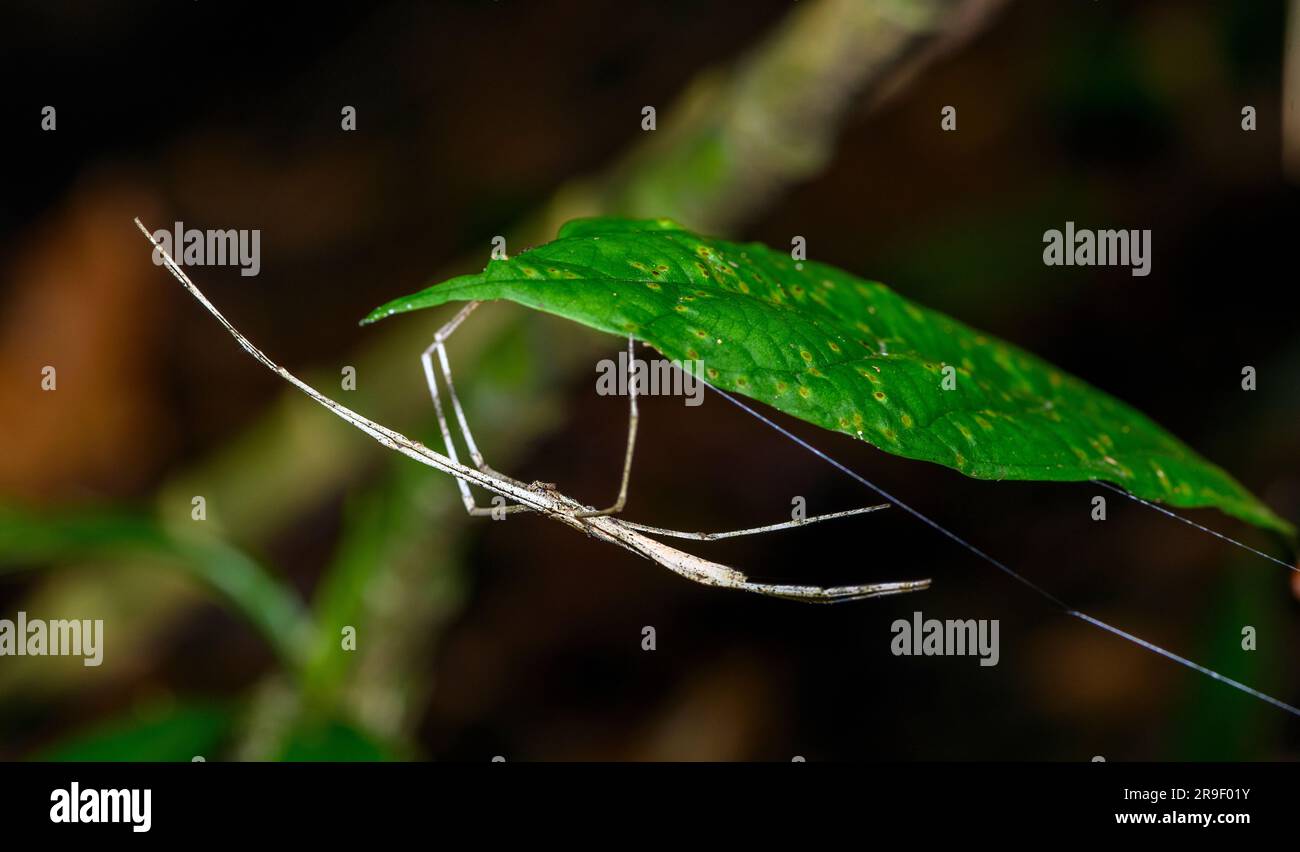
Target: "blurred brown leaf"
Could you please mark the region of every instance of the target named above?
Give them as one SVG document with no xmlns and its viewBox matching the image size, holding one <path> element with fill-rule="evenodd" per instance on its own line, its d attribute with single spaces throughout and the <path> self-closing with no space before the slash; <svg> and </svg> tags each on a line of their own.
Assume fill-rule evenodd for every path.
<svg viewBox="0 0 1300 852">
<path fill-rule="evenodd" d="M 86 492 L 115 494 L 143 483 L 165 431 L 157 428 L 159 383 L 153 360 L 161 315 L 150 257 L 132 237 L 132 216 L 149 214 L 157 205 L 136 186 L 117 178 L 98 178 L 75 188 L 67 202 L 20 240 L 8 275 L 9 285 L 0 319 L 0 415 L 6 425 L 0 441 L 0 493 L 9 498 L 46 502 L 84 496 Z M 46 365 L 55 367 L 56 390 L 42 390 L 42 370 Z"/>
</svg>

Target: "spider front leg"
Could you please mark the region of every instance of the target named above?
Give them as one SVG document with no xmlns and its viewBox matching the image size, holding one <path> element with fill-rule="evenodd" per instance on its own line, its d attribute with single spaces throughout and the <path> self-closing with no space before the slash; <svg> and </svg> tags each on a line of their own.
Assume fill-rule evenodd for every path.
<svg viewBox="0 0 1300 852">
<path fill-rule="evenodd" d="M 459 463 L 459 458 L 443 408 L 434 373 L 432 358 L 437 353 L 440 368 L 455 414 L 472 461 L 479 470 L 510 481 L 519 485 L 523 484 L 494 470 L 487 465 L 470 431 L 464 411 L 455 390 L 445 344 L 447 340 L 481 302 L 471 300 L 455 316 L 436 333 L 433 343 L 422 353 L 421 359 L 447 455 L 453 461 Z M 466 480 L 456 477 L 456 483 L 461 493 L 462 501 L 469 515 L 477 517 L 497 517 L 502 513 L 529 511 L 529 507 L 519 504 L 485 507 L 477 504 Z"/>
</svg>

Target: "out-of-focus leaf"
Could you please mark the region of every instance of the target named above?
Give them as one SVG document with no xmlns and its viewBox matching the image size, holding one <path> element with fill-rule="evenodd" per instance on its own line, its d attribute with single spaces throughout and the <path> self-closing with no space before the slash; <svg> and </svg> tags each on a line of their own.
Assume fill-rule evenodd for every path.
<svg viewBox="0 0 1300 852">
<path fill-rule="evenodd" d="M 392 752 L 354 726 L 335 720 L 329 720 L 313 726 L 295 729 L 285 743 L 279 759 L 283 761 L 381 761 L 394 759 Z"/>
<path fill-rule="evenodd" d="M 312 602 L 315 619 L 320 629 L 302 676 L 303 691 L 309 702 L 317 706 L 322 702 L 332 702 L 356 659 L 356 653 L 341 648 L 343 627 L 359 628 L 364 612 L 364 597 L 377 574 L 376 567 L 390 557 L 392 549 L 403 541 L 400 518 L 412 511 L 410 501 L 390 506 L 388 490 L 399 491 L 397 487 L 386 484 L 350 499 L 344 513 L 344 532 L 330 565 L 322 579 Z"/>
<path fill-rule="evenodd" d="M 180 539 L 146 516 L 117 512 L 95 511 L 61 514 L 37 514 L 0 506 L 0 574 L 34 564 L 90 558 L 123 558 L 142 553 L 166 557 L 169 563 L 219 592 L 262 632 L 284 661 L 296 667 L 301 662 L 311 631 L 310 620 L 297 596 L 263 569 L 255 560 L 233 547 L 215 540 Z"/>
<path fill-rule="evenodd" d="M 1017 347 L 901 297 L 884 285 L 756 244 L 740 244 L 698 236 L 672 221 L 601 218 L 570 221 L 554 241 L 491 264 L 480 274 L 462 276 L 379 307 L 365 321 L 459 300 L 507 299 L 577 321 L 606 332 L 636 337 L 686 365 L 702 360 L 704 376 L 713 385 L 755 398 L 819 426 L 856 436 L 887 452 L 946 465 L 974 478 L 1065 481 L 1107 480 L 1147 499 L 1188 507 L 1212 506 L 1254 524 L 1294 538 L 1294 529 L 1232 478 L 1135 409 Z"/>
<path fill-rule="evenodd" d="M 195 703 L 177 706 L 169 709 L 156 709 L 114 720 L 68 738 L 55 746 L 33 755 L 35 760 L 53 761 L 191 761 L 197 756 L 212 760 L 230 736 L 236 719 L 228 706 Z"/>
</svg>

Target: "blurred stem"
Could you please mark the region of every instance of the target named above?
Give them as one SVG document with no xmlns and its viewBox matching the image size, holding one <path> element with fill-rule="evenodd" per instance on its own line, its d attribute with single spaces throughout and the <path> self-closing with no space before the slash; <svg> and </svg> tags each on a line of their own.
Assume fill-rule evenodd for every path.
<svg viewBox="0 0 1300 852">
<path fill-rule="evenodd" d="M 610 171 L 591 180 L 587 194 L 593 210 L 647 218 L 668 216 L 704 232 L 728 232 L 754 216 L 790 185 L 820 173 L 829 162 L 843 121 L 855 102 L 881 103 L 884 95 L 897 91 L 921 68 L 978 32 L 1003 0 L 881 0 L 825 0 L 795 5 L 784 22 L 729 69 L 708 71 L 698 75 L 671 109 L 664 129 L 651 133 Z M 547 234 L 572 215 L 572 210 L 558 210 L 548 223 Z"/>
</svg>

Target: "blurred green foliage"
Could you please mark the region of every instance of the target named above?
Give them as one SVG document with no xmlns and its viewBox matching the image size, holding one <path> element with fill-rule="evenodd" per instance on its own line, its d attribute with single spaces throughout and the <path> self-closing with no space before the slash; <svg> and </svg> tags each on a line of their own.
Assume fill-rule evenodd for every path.
<svg viewBox="0 0 1300 852">
<path fill-rule="evenodd" d="M 233 734 L 237 718 L 230 707 L 222 704 L 187 703 L 178 705 L 167 704 L 154 707 L 97 725 L 93 729 L 70 736 L 59 744 L 35 753 L 33 759 L 49 761 L 99 761 L 188 762 L 200 757 L 207 761 L 220 753 Z"/>
</svg>

